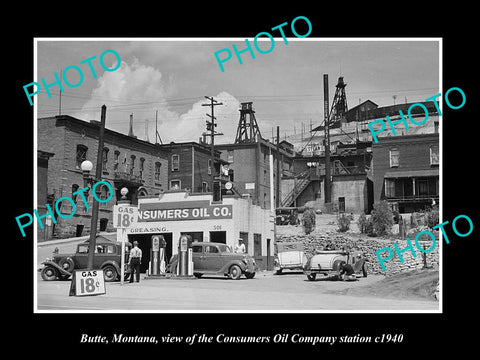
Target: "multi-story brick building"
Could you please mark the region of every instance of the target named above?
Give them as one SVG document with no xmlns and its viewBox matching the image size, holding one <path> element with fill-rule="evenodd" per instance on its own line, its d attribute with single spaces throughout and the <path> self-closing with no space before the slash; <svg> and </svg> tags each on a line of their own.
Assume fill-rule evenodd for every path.
<svg viewBox="0 0 480 360">
<path fill-rule="evenodd" d="M 168 144 L 160 145 L 160 148 L 169 153 L 167 175 L 168 173 L 168 189 L 186 189 L 192 192 L 211 192 L 211 179 L 214 175 L 214 198 L 218 200 L 220 196 L 221 183 L 228 180 L 228 174 L 226 177 L 222 172 L 222 167 L 229 164 L 220 158 L 220 151 L 215 150 L 214 155 L 214 165 L 212 168 L 211 159 L 211 150 L 210 145 L 202 142 L 186 142 L 178 143 L 172 142 Z"/>
<path fill-rule="evenodd" d="M 93 165 L 91 175 L 95 174 L 95 167 L 97 156 L 99 129 L 100 122 L 96 121 L 86 122 L 67 115 L 62 115 L 38 119 L 38 125 L 37 146 L 38 150 L 55 154 L 48 162 L 47 202 L 52 208 L 56 200 L 63 196 L 71 197 L 75 201 L 76 209 L 74 216 L 67 219 L 57 218 L 57 224 L 53 224 L 53 236 L 63 237 L 78 234 L 83 226 L 85 232 L 89 232 L 93 198 L 90 193 L 87 199 L 90 210 L 85 207 L 79 195 L 72 194 L 85 186 L 83 175 L 80 165 L 85 160 L 91 161 Z M 120 189 L 126 187 L 129 191 L 127 196 L 133 204 L 137 204 L 138 196 L 145 195 L 155 195 L 168 188 L 168 153 L 159 146 L 136 138 L 132 135 L 126 135 L 105 128 L 102 169 L 102 180 L 108 181 L 115 193 L 112 199 L 106 203 L 100 203 L 99 218 L 101 230 L 112 229 L 112 207 L 120 197 Z M 63 201 L 59 207 L 62 213 L 70 214 L 73 206 L 67 201 Z M 110 196 L 108 187 L 102 184 L 100 197 L 105 199 Z"/>
<path fill-rule="evenodd" d="M 253 203 L 260 206 L 264 209 L 269 209 L 271 203 L 270 188 L 270 175 L 273 171 L 274 189 L 276 189 L 277 179 L 277 160 L 279 161 L 280 173 L 280 178 L 293 170 L 293 152 L 286 141 L 281 143 L 277 153 L 277 146 L 267 140 L 260 137 L 254 142 L 249 142 L 230 144 L 223 144 L 215 145 L 215 148 L 222 151 L 221 158 L 229 163 L 229 173 L 230 179 L 235 185 L 238 191 L 242 194 L 248 194 L 251 196 Z M 269 155 L 273 154 L 273 169 L 270 168 Z M 274 204 L 276 200 L 276 193 L 274 193 Z M 280 191 L 280 200 L 282 195 Z"/>
<path fill-rule="evenodd" d="M 416 211 L 430 207 L 434 201 L 439 203 L 439 166 L 440 162 L 439 147 L 439 136 L 437 132 L 432 134 L 408 135 L 403 136 L 383 137 L 378 142 L 373 144 L 374 203 L 384 199 L 401 213 Z"/>
</svg>

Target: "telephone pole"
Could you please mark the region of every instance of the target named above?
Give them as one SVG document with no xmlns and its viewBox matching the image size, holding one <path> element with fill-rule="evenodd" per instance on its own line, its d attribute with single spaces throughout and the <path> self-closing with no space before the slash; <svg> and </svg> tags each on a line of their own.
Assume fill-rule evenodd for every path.
<svg viewBox="0 0 480 360">
<path fill-rule="evenodd" d="M 324 128 L 325 134 L 325 138 L 324 142 L 325 148 L 325 204 L 330 203 L 331 201 L 331 179 L 330 156 L 330 137 L 329 128 L 330 124 L 329 107 L 328 78 L 328 74 L 323 74 L 324 94 L 324 120 L 325 124 Z"/>
<path fill-rule="evenodd" d="M 215 161 L 214 154 L 214 137 L 223 134 L 215 132 L 216 123 L 215 125 L 214 107 L 219 105 L 223 105 L 223 103 L 217 101 L 212 97 L 205 96 L 206 99 L 210 100 L 210 103 L 204 104 L 201 106 L 211 106 L 211 114 L 205 114 L 212 119 L 210 121 L 206 121 L 207 128 L 207 132 L 210 131 L 210 133 L 204 133 L 202 134 L 211 137 L 210 147 L 211 155 L 211 176 L 210 187 L 212 194 L 213 199 L 215 200 L 214 185 L 214 176 L 215 172 L 214 159 Z"/>
</svg>

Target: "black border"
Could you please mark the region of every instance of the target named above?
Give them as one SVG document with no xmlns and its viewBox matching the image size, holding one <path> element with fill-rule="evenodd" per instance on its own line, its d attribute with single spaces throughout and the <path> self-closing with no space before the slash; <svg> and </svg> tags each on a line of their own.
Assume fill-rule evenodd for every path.
<svg viewBox="0 0 480 360">
<path fill-rule="evenodd" d="M 476 120 L 473 110 L 478 92 L 475 80 L 475 40 L 472 35 L 476 22 L 468 20 L 469 13 L 477 13 L 473 8 L 440 8 L 438 4 L 410 5 L 404 2 L 393 7 L 383 2 L 381 9 L 372 4 L 350 5 L 346 3 L 330 6 L 319 4 L 298 6 L 294 4 L 270 6 L 263 13 L 257 5 L 242 3 L 202 3 L 197 10 L 184 3 L 182 9 L 172 9 L 163 4 L 154 5 L 112 4 L 98 6 L 85 4 L 83 8 L 54 10 L 52 5 L 41 9 L 30 9 L 17 26 L 21 34 L 7 38 L 7 47 L 15 56 L 8 58 L 4 67 L 9 77 L 6 125 L 7 165 L 4 175 L 4 192 L 8 192 L 4 206 L 8 208 L 6 219 L 9 242 L 4 243 L 4 255 L 7 259 L 3 284 L 11 284 L 4 296 L 8 299 L 4 314 L 11 313 L 15 322 L 7 325 L 9 342 L 16 349 L 27 345 L 39 353 L 60 356 L 59 352 L 117 355 L 131 349 L 141 356 L 150 350 L 165 357 L 170 350 L 178 354 L 186 350 L 196 357 L 200 350 L 212 356 L 241 350 L 240 356 L 263 356 L 259 351 L 282 354 L 286 347 L 295 349 L 299 357 L 310 351 L 320 355 L 353 351 L 362 357 L 363 350 L 384 355 L 405 353 L 411 356 L 439 354 L 455 345 L 465 350 L 472 345 L 475 331 L 468 328 L 475 313 L 475 243 L 478 228 L 467 238 L 458 238 L 450 231 L 451 243 L 443 247 L 444 314 L 153 314 L 33 314 L 32 273 L 32 237 L 21 238 L 14 217 L 31 210 L 33 202 L 33 108 L 29 107 L 22 87 L 33 80 L 33 37 L 81 37 L 249 37 L 301 15 L 308 17 L 313 26 L 312 37 L 443 37 L 443 90 L 455 86 L 463 89 L 467 97 L 467 104 L 460 110 L 451 110 L 443 105 L 443 219 L 451 222 L 458 214 L 467 214 L 478 227 L 474 179 L 476 160 L 473 146 L 477 137 L 473 125 Z M 360 334 L 364 336 L 374 336 L 384 333 L 402 333 L 404 337 L 402 344 L 351 344 L 343 346 L 315 346 L 283 344 L 249 345 L 204 344 L 196 346 L 162 344 L 155 347 L 147 345 L 110 346 L 79 344 L 80 335 L 84 333 L 108 335 L 115 333 L 162 336 L 167 334 L 187 336 L 193 333 L 271 336 L 280 333 L 315 335 Z M 7 37 L 13 29 L 5 29 Z"/>
</svg>

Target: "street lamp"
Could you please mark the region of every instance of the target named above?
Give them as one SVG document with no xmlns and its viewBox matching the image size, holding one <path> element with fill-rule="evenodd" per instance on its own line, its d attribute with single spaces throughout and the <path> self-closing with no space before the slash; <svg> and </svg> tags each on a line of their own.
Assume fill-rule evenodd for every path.
<svg viewBox="0 0 480 360">
<path fill-rule="evenodd" d="M 93 166 L 92 162 L 88 160 L 86 160 L 81 163 L 80 167 L 82 171 L 84 184 L 84 187 L 89 187 L 89 188 L 93 186 L 93 178 L 90 174 L 91 169 L 92 171 Z"/>
<path fill-rule="evenodd" d="M 122 201 L 127 200 L 126 194 L 127 195 L 129 191 L 128 188 L 124 187 L 120 190 L 121 195 L 122 195 L 121 199 Z"/>
</svg>

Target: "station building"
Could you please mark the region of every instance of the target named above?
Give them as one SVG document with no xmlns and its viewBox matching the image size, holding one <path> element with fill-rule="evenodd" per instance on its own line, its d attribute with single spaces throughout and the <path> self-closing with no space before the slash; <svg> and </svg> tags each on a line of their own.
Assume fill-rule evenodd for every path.
<svg viewBox="0 0 480 360">
<path fill-rule="evenodd" d="M 223 243 L 234 249 L 241 237 L 244 241 L 247 253 L 254 257 L 259 269 L 273 269 L 274 239 L 274 216 L 271 211 L 252 204 L 251 197 L 240 197 L 232 195 L 224 195 L 221 201 L 213 201 L 212 193 L 193 193 L 183 190 L 169 190 L 154 196 L 147 196 L 139 197 L 138 202 L 139 218 L 135 226 L 127 229 L 128 242 L 138 241 L 142 254 L 141 272 L 145 272 L 148 267 L 153 235 L 162 235 L 166 241 L 165 256 L 167 264 L 171 256 L 178 253 L 178 244 L 181 235 L 190 235 L 194 241 L 213 242 Z M 119 238 L 122 230 L 117 229 Z"/>
</svg>

